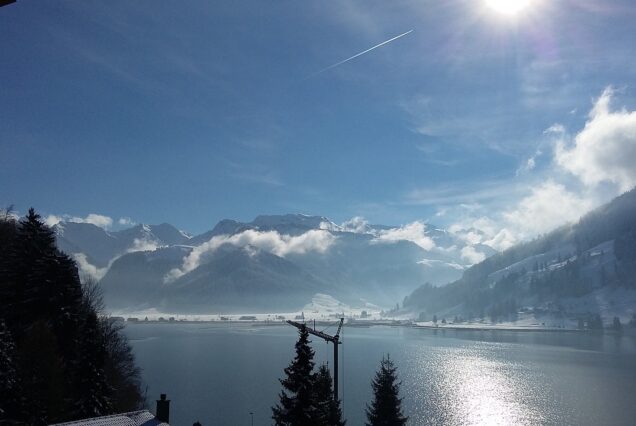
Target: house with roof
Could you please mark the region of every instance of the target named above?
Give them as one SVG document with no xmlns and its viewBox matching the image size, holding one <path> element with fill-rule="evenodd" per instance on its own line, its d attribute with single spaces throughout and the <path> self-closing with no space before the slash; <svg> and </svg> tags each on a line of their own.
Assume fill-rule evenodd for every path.
<svg viewBox="0 0 636 426">
<path fill-rule="evenodd" d="M 165 394 L 161 394 L 160 398 L 157 402 L 156 416 L 147 410 L 142 410 L 124 413 L 84 419 L 70 422 L 60 423 L 50 426 L 169 426 L 169 408 L 170 400 L 167 399 Z"/>
</svg>

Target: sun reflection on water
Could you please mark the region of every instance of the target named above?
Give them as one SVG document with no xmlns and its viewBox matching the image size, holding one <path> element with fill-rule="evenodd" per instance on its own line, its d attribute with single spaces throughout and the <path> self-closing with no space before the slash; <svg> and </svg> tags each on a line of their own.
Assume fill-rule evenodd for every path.
<svg viewBox="0 0 636 426">
<path fill-rule="evenodd" d="M 442 373 L 449 378 L 451 388 L 456 390 L 454 401 L 456 418 L 460 424 L 491 425 L 521 425 L 537 423 L 537 419 L 518 398 L 522 397 L 515 387 L 515 381 L 502 372 L 499 363 L 482 359 L 478 357 L 464 357 L 458 359 L 446 360 L 441 367 Z"/>
<path fill-rule="evenodd" d="M 539 425 L 551 421 L 536 409 L 536 399 L 542 399 L 550 393 L 548 389 L 537 388 L 535 379 L 526 368 L 513 362 L 494 358 L 486 351 L 468 349 L 450 354 L 443 350 L 425 353 L 415 361 L 420 364 L 422 375 L 417 381 L 417 385 L 406 389 L 409 399 L 416 401 L 410 424 L 419 425 L 437 424 L 452 425 Z M 536 386 L 527 386 L 534 382 Z"/>
</svg>

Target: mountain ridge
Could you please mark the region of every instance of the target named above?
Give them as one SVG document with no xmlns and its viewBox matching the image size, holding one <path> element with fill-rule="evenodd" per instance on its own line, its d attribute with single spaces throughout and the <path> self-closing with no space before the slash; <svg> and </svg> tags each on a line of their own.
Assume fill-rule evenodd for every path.
<svg viewBox="0 0 636 426">
<path fill-rule="evenodd" d="M 422 225 L 414 231 L 418 235 L 404 236 L 403 228 L 380 225 L 367 225 L 356 230 L 336 224 L 323 216 L 287 214 L 283 215 L 260 215 L 250 222 L 222 219 L 209 231 L 190 237 L 185 235 L 170 225 L 140 225 L 112 233 L 86 224 L 60 224 L 57 231 L 59 247 L 73 256 L 86 270 L 99 272 L 107 304 L 111 307 L 126 308 L 137 306 L 189 309 L 199 312 L 219 305 L 236 289 L 243 289 L 244 309 L 273 307 L 283 299 L 288 300 L 288 305 L 304 306 L 311 298 L 307 288 L 317 293 L 329 293 L 352 303 L 361 298 L 380 304 L 392 305 L 426 280 L 441 285 L 456 278 L 467 265 L 457 248 L 465 243 L 455 236 L 433 226 Z M 250 294 L 262 286 L 258 281 L 258 274 L 271 290 L 268 303 L 253 299 Z M 243 273 L 229 274 L 231 281 L 217 272 L 224 267 L 219 256 L 232 260 L 236 270 Z M 90 248 L 90 241 L 107 247 Z M 87 230 L 91 238 L 82 237 L 80 230 Z M 242 302 L 236 297 L 232 304 L 239 308 Z M 198 293 L 201 297 L 187 296 L 187 292 Z M 246 280 L 251 283 L 251 290 L 245 284 Z M 287 277 L 281 270 L 290 272 Z M 287 292 L 279 291 L 282 285 Z"/>
<path fill-rule="evenodd" d="M 583 216 L 577 223 L 562 226 L 538 238 L 512 247 L 468 268 L 459 279 L 439 289 L 424 284 L 404 299 L 404 308 L 424 316 L 436 314 L 462 315 L 468 317 L 480 317 L 489 316 L 494 320 L 514 317 L 521 307 L 551 312 L 556 315 L 585 316 L 586 312 L 595 313 L 602 311 L 607 304 L 617 304 L 608 289 L 626 288 L 636 290 L 636 189 L 633 189 Z M 596 294 L 604 299 L 595 304 L 589 301 L 584 305 L 577 304 L 577 300 L 592 294 Z M 632 312 L 622 311 L 616 314 L 627 319 Z"/>
</svg>

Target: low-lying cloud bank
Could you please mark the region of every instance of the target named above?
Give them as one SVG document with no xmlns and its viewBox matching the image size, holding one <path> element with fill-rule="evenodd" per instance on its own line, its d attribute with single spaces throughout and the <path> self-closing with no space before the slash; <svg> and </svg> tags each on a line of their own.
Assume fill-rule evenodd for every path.
<svg viewBox="0 0 636 426">
<path fill-rule="evenodd" d="M 486 256 L 484 253 L 478 251 L 472 246 L 466 246 L 461 249 L 461 258 L 466 261 L 470 264 L 475 264 L 485 260 Z"/>
<path fill-rule="evenodd" d="M 136 239 L 133 240 L 133 245 L 120 254 L 116 256 L 109 261 L 107 266 L 101 268 L 94 265 L 89 262 L 87 256 L 83 253 L 76 253 L 72 255 L 79 269 L 80 274 L 84 277 L 88 277 L 93 278 L 98 281 L 102 279 L 115 261 L 125 254 L 142 251 L 154 251 L 162 247 L 157 241 L 146 239 Z"/>
<path fill-rule="evenodd" d="M 142 251 L 154 251 L 159 248 L 164 247 L 158 242 L 150 239 L 144 238 L 140 239 L 136 238 L 133 241 L 133 246 L 127 249 L 127 253 Z"/>
<path fill-rule="evenodd" d="M 387 230 L 382 230 L 378 231 L 373 241 L 377 243 L 394 243 L 398 241 L 410 241 L 416 244 L 426 250 L 432 250 L 435 246 L 435 242 L 426 233 L 426 225 L 418 220 L 409 224 L 400 227 Z"/>
<path fill-rule="evenodd" d="M 367 220 L 360 216 L 356 216 L 345 222 L 340 225 L 340 230 L 344 232 L 363 233 L 368 233 L 371 229 Z"/>
<path fill-rule="evenodd" d="M 190 254 L 184 258 L 182 266 L 172 270 L 164 277 L 165 282 L 171 282 L 192 271 L 200 265 L 220 247 L 225 244 L 229 244 L 239 247 L 248 247 L 262 250 L 283 257 L 292 254 L 304 254 L 310 252 L 324 253 L 335 241 L 337 237 L 325 230 L 311 230 L 298 236 L 282 235 L 275 231 L 267 231 L 263 232 L 250 229 L 234 235 L 217 235 L 207 242 L 194 248 Z"/>
<path fill-rule="evenodd" d="M 112 263 L 115 259 L 110 262 L 108 266 L 100 268 L 92 264 L 88 261 L 87 256 L 83 253 L 76 253 L 72 255 L 79 269 L 80 275 L 83 281 L 87 277 L 92 278 L 98 281 L 102 279 L 105 275 L 110 267 Z"/>
</svg>

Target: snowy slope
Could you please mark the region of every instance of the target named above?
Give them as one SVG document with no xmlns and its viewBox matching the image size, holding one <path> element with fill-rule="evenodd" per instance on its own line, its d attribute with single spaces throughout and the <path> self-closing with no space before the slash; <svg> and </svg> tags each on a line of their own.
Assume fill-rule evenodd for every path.
<svg viewBox="0 0 636 426">
<path fill-rule="evenodd" d="M 614 316 L 625 319 L 634 313 L 636 298 L 636 190 L 632 190 L 583 217 L 578 223 L 562 227 L 546 235 L 490 257 L 482 262 L 467 269 L 459 280 L 441 289 L 423 285 L 406 298 L 405 305 L 414 315 L 440 313 L 445 315 L 486 316 L 499 320 L 508 320 L 522 312 L 532 312 L 559 318 L 582 319 L 586 316 L 600 314 L 604 322 L 611 322 Z"/>
</svg>

